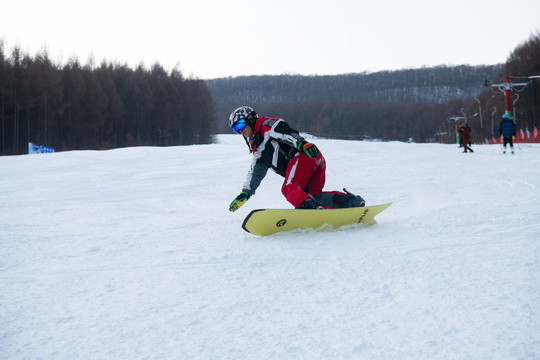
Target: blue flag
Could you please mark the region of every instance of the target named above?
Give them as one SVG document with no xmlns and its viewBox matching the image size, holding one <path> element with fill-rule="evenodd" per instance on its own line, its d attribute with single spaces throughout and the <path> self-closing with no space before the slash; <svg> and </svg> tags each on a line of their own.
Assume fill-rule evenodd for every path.
<svg viewBox="0 0 540 360">
<path fill-rule="evenodd" d="M 54 153 L 55 151 L 55 149 L 53 148 L 41 145 L 34 144 L 30 142 L 28 144 L 28 153 L 31 154 L 50 153 Z"/>
</svg>

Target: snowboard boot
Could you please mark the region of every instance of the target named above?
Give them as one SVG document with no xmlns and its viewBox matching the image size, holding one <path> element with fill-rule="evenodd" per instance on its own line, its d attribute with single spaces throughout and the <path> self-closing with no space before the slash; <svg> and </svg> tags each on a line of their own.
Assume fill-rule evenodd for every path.
<svg viewBox="0 0 540 360">
<path fill-rule="evenodd" d="M 365 206 L 365 201 L 361 196 L 352 194 L 348 190 L 344 188 L 345 193 L 349 196 L 349 198 L 347 202 L 345 207 L 347 208 L 356 207 L 361 207 Z"/>
<path fill-rule="evenodd" d="M 323 207 L 316 199 L 309 197 L 307 199 L 303 201 L 300 205 L 295 208 L 297 209 L 323 209 Z"/>
</svg>

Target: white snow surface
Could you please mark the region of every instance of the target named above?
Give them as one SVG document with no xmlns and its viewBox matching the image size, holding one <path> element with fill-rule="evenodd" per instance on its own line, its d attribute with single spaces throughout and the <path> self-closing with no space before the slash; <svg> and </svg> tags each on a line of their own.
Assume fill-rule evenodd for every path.
<svg viewBox="0 0 540 360">
<path fill-rule="evenodd" d="M 227 206 L 241 190 L 251 159 L 243 140 L 236 135 L 220 135 L 215 144 L 177 147 L 143 147 L 98 151 L 79 151 L 0 157 L 0 359 L 540 359 L 540 145 L 516 145 L 516 155 L 502 154 L 500 145 L 476 146 L 474 154 L 463 154 L 457 145 L 362 142 L 321 139 L 314 140 L 327 159 L 327 190 L 341 190 L 342 186 L 363 196 L 369 205 L 393 202 L 391 207 L 377 216 L 378 223 L 372 226 L 355 225 L 332 231 L 301 230 L 264 237 L 251 236 L 240 227 L 245 216 L 255 208 L 291 208 L 280 193 L 282 178 L 270 171 L 257 193 L 238 212 L 230 213 Z"/>
</svg>

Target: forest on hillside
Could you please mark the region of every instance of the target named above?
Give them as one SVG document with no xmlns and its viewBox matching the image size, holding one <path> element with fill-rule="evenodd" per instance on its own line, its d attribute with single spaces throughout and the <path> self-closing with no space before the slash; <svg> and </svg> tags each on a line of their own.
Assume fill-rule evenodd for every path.
<svg viewBox="0 0 540 360">
<path fill-rule="evenodd" d="M 45 50 L 33 57 L 16 48 L 9 55 L 5 54 L 2 41 L 0 41 L 0 155 L 24 154 L 28 152 L 28 142 L 49 146 L 57 150 L 104 149 L 140 145 L 164 146 L 209 143 L 213 140 L 208 130 L 213 122 L 213 104 L 208 88 L 202 80 L 184 78 L 180 71 L 167 72 L 157 63 L 149 69 L 141 66 L 133 70 L 125 65 L 102 62 L 98 67 L 91 63 L 82 66 L 76 58 L 61 66 L 53 63 Z"/>
<path fill-rule="evenodd" d="M 206 80 L 216 105 L 216 119 L 221 122 L 215 127 L 223 132 L 228 132 L 226 119 L 231 111 L 239 105 L 251 105 L 260 113 L 268 116 L 284 118 L 299 129 L 316 135 L 350 139 L 377 138 L 388 140 L 406 140 L 412 137 L 424 142 L 436 133 L 441 122 L 447 117 L 446 113 L 458 111 L 464 106 L 464 99 L 474 96 L 482 90 L 485 80 L 497 78 L 503 65 L 475 66 L 464 66 L 440 66 L 428 68 L 326 76 L 281 75 L 277 76 L 253 76 Z"/>
<path fill-rule="evenodd" d="M 140 145 L 165 146 L 210 143 L 216 133 L 232 133 L 228 126 L 228 116 L 237 106 L 250 105 L 262 115 L 284 118 L 298 130 L 320 136 L 349 139 L 375 139 L 425 142 L 432 141 L 455 142 L 455 118 L 468 122 L 473 130 L 473 141 L 479 142 L 498 135 L 497 130 L 500 119 L 505 110 L 505 95 L 498 86 L 508 77 L 512 83 L 526 83 L 512 91 L 512 116 L 520 129 L 540 128 L 540 79 L 534 77 L 540 74 L 540 34 L 536 33 L 514 49 L 504 64 L 477 66 L 439 66 L 426 68 L 324 76 L 279 75 L 273 76 L 250 76 L 204 80 L 185 78 L 179 70 L 166 71 L 158 62 L 148 69 L 141 65 L 134 70 L 126 65 L 103 62 L 97 66 L 91 62 L 81 65 L 77 59 L 71 59 L 64 65 L 54 64 L 45 50 L 33 57 L 16 48 L 8 55 L 0 39 L 0 155 L 27 154 L 29 141 L 58 150 L 103 149 Z"/>
<path fill-rule="evenodd" d="M 290 75 L 264 76 L 246 76 L 231 78 L 220 78 L 206 81 L 218 103 L 225 102 L 236 102 L 244 100 L 260 103 L 298 102 L 313 100 L 329 101 L 337 99 L 344 102 L 421 103 L 425 102 L 436 103 L 445 103 L 454 99 L 475 96 L 483 86 L 485 80 L 497 77 L 503 64 L 480 66 L 439 66 L 417 69 L 408 69 L 370 73 L 357 73 L 337 75 L 315 76 Z"/>
</svg>

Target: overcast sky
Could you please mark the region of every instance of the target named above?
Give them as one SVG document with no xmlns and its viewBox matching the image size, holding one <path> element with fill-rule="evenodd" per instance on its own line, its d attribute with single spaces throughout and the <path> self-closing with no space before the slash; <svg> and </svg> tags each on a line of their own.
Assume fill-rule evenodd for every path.
<svg viewBox="0 0 540 360">
<path fill-rule="evenodd" d="M 503 63 L 514 48 L 540 29 L 540 0 L 313 0 L 172 0 L 132 1 L 22 0 L 0 0 L 0 40 L 4 40 L 4 53 L 9 55 L 16 44 L 33 57 L 46 45 L 50 59 L 62 65 L 74 56 L 84 65 L 92 55 L 97 65 L 103 60 L 136 66 L 142 62 L 147 68 L 158 61 L 167 71 L 177 67 L 186 75 L 205 79 L 230 76 L 272 74 L 331 74 L 411 68 L 436 65 L 485 64 Z"/>
</svg>

